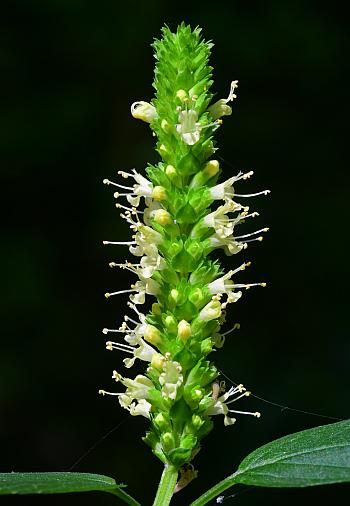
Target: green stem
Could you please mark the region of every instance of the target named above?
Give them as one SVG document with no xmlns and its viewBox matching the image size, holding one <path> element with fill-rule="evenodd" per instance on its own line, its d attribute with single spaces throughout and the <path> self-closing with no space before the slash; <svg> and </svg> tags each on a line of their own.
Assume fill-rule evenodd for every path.
<svg viewBox="0 0 350 506">
<path fill-rule="evenodd" d="M 189 506 L 203 506 L 211 500 L 215 498 L 222 492 L 226 490 L 231 487 L 237 483 L 236 479 L 238 474 L 242 474 L 238 470 L 237 472 L 227 478 L 226 478 L 207 491 L 193 502 Z"/>
<path fill-rule="evenodd" d="M 165 465 L 158 487 L 157 493 L 154 501 L 153 506 L 169 506 L 177 480 L 178 474 L 178 469 L 171 465 Z"/>
</svg>

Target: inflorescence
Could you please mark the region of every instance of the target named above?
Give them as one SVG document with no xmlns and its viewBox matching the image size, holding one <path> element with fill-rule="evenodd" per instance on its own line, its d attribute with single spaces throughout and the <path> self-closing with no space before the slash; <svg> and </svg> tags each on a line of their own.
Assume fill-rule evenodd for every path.
<svg viewBox="0 0 350 506">
<path fill-rule="evenodd" d="M 132 317 L 127 315 L 119 328 L 102 330 L 108 337 L 106 350 L 118 350 L 126 356 L 123 361 L 126 368 L 131 368 L 137 359 L 146 363 L 145 373 L 130 380 L 114 370 L 112 378 L 119 384 L 118 392 L 99 392 L 118 397 L 119 403 L 133 415 L 141 415 L 150 420 L 150 428 L 144 439 L 163 462 L 180 467 L 190 461 L 198 451 L 200 441 L 213 427 L 213 415 L 223 415 L 225 425 L 232 425 L 240 413 L 259 417 L 260 413 L 232 409 L 251 393 L 240 384 L 226 389 L 217 369 L 207 358 L 211 352 L 223 346 L 225 339 L 238 325 L 223 333 L 219 330 L 225 321 L 227 305 L 241 299 L 242 290 L 265 283 L 239 283 L 236 277 L 251 264 L 246 262 L 224 274 L 218 261 L 211 258 L 210 253 L 221 247 L 227 255 L 234 255 L 247 248 L 250 242 L 262 240 L 266 227 L 246 235 L 238 231 L 238 226 L 259 214 L 248 209 L 246 198 L 268 194 L 268 190 L 251 194 L 237 194 L 234 187 L 252 176 L 253 172 L 239 173 L 220 183 L 218 179 L 221 171 L 219 161 L 211 158 L 216 150 L 212 134 L 222 125 L 222 117 L 232 114 L 230 103 L 236 98 L 237 81 L 232 82 L 228 97 L 211 104 L 212 68 L 207 64 L 212 44 L 203 40 L 198 27 L 194 30 L 182 24 L 174 34 L 165 26 L 162 39 L 154 42 L 156 64 L 154 86 L 157 95 L 151 102 L 139 101 L 131 104 L 132 117 L 148 122 L 157 139 L 157 149 L 162 161 L 146 168 L 147 177 L 134 170 L 118 172 L 124 182 L 103 181 L 115 190 L 116 206 L 132 231 L 131 241 L 104 241 L 104 244 L 127 246 L 138 262 L 110 263 L 110 267 L 129 270 L 138 279 L 129 288 L 106 293 L 106 298 L 129 293 L 128 307 L 136 314 Z M 138 308 L 145 303 L 147 294 L 156 299 L 147 315 Z"/>
</svg>

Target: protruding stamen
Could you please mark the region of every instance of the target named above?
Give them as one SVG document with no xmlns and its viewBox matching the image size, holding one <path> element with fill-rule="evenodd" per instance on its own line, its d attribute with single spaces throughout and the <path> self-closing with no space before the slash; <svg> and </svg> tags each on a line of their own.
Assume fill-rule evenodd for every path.
<svg viewBox="0 0 350 506">
<path fill-rule="evenodd" d="M 132 187 L 121 185 L 112 181 L 108 180 L 109 179 L 105 179 L 104 178 L 103 183 L 107 185 L 112 185 L 119 188 L 129 190 L 134 191 L 134 188 Z"/>
<path fill-rule="evenodd" d="M 140 323 L 136 321 L 127 315 L 124 316 L 125 321 L 130 321 L 136 325 L 137 325 Z"/>
<path fill-rule="evenodd" d="M 238 80 L 234 80 L 236 81 L 232 81 L 231 84 L 229 95 L 225 101 L 227 102 L 231 101 L 236 98 L 237 98 L 236 94 L 234 92 L 235 89 L 238 88 Z"/>
<path fill-rule="evenodd" d="M 103 244 L 106 245 L 135 245 L 136 243 L 136 241 L 117 242 L 113 241 L 103 241 Z"/>
<path fill-rule="evenodd" d="M 144 214 L 144 212 L 142 211 L 140 211 L 135 208 L 131 208 L 123 205 L 119 203 L 116 203 L 115 206 L 117 208 L 121 208 L 126 210 L 132 213 L 133 214 Z"/>
<path fill-rule="evenodd" d="M 103 390 L 100 389 L 98 392 L 99 394 L 104 396 L 105 395 L 118 396 L 123 394 L 120 393 L 114 393 Z"/>
<path fill-rule="evenodd" d="M 250 391 L 246 391 L 237 397 L 226 402 L 226 405 L 230 404 L 237 401 L 243 397 L 247 397 L 251 395 L 251 392 Z"/>
<path fill-rule="evenodd" d="M 103 328 L 102 333 L 106 335 L 106 334 L 111 333 L 123 333 L 125 332 L 117 329 L 113 329 Z"/>
<path fill-rule="evenodd" d="M 263 239 L 263 236 L 259 236 L 259 237 L 251 239 L 247 239 L 245 242 L 245 244 L 256 241 L 260 241 L 259 242 L 263 241 L 264 237 Z"/>
<path fill-rule="evenodd" d="M 257 234 L 262 232 L 266 232 L 270 230 L 268 229 L 270 228 L 267 227 L 263 228 L 248 234 L 238 236 L 234 236 L 236 240 L 237 239 L 243 239 L 249 237 L 250 237 Z"/>
<path fill-rule="evenodd" d="M 272 192 L 269 190 L 265 190 L 260 192 L 249 194 L 239 194 L 235 193 L 234 196 L 237 197 L 253 197 L 261 195 L 266 195 Z"/>
<path fill-rule="evenodd" d="M 233 327 L 224 333 L 221 334 L 221 336 L 225 336 L 229 334 L 235 330 L 239 330 L 240 329 L 240 325 L 239 323 L 235 323 Z"/>
<path fill-rule="evenodd" d="M 237 414 L 250 415 L 259 418 L 261 417 L 261 413 L 259 412 L 249 412 L 243 411 L 229 410 L 229 412 Z"/>
<path fill-rule="evenodd" d="M 105 297 L 108 298 L 112 296 L 121 294 L 134 292 L 138 290 L 135 289 L 126 289 L 128 290 L 124 290 L 108 293 L 110 292 L 105 293 Z"/>
<path fill-rule="evenodd" d="M 134 347 L 121 343 L 111 342 L 113 341 L 107 341 L 106 344 L 106 349 L 110 351 L 111 351 L 114 349 L 128 353 L 133 354 L 134 350 Z"/>
<path fill-rule="evenodd" d="M 129 172 L 122 171 L 118 171 L 118 175 L 120 175 L 124 178 L 127 179 L 129 177 L 133 177 L 133 174 L 127 173 Z"/>
</svg>

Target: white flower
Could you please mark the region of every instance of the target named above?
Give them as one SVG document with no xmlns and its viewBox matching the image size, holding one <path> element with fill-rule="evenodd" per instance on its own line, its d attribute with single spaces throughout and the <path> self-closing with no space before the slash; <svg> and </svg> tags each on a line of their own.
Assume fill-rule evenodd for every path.
<svg viewBox="0 0 350 506">
<path fill-rule="evenodd" d="M 240 172 L 236 175 L 221 183 L 211 188 L 210 189 L 210 195 L 213 200 L 219 200 L 223 199 L 232 200 L 235 194 L 233 186 L 234 183 L 242 179 L 246 179 L 250 177 L 253 173 L 253 171 L 249 171 L 251 172 L 245 173 Z"/>
<path fill-rule="evenodd" d="M 152 406 L 151 404 L 144 399 L 140 399 L 136 405 L 136 403 L 132 403 L 129 408 L 129 411 L 132 416 L 136 416 L 140 415 L 150 419 L 150 413 Z"/>
<path fill-rule="evenodd" d="M 226 294 L 230 293 L 237 287 L 249 286 L 240 284 L 238 285 L 233 283 L 232 279 L 231 279 L 233 275 L 240 271 L 245 270 L 246 267 L 250 266 L 250 262 L 246 262 L 248 263 L 244 263 L 234 270 L 231 270 L 224 275 L 218 278 L 212 282 L 208 284 L 208 289 L 211 294 L 226 293 Z"/>
<path fill-rule="evenodd" d="M 229 96 L 225 99 L 221 99 L 216 102 L 212 105 L 208 107 L 208 111 L 211 115 L 214 120 L 226 115 L 231 115 L 232 111 L 231 107 L 226 104 L 231 101 L 237 97 L 233 91 L 238 87 L 238 81 L 232 81 Z"/>
<path fill-rule="evenodd" d="M 253 213 L 250 215 L 247 212 L 248 208 L 236 203 L 231 200 L 219 207 L 213 212 L 207 215 L 203 220 L 203 225 L 209 228 L 214 228 L 218 237 L 223 238 L 230 236 L 233 232 L 234 226 L 238 224 L 241 221 L 247 218 L 248 216 L 255 216 L 259 213 Z M 227 215 L 227 213 L 242 210 L 243 208 L 243 212 L 239 214 L 236 218 L 230 219 Z"/>
<path fill-rule="evenodd" d="M 247 247 L 247 243 L 240 242 L 235 240 L 234 236 L 228 237 L 223 237 L 218 234 L 213 234 L 209 239 L 210 246 L 214 248 L 223 248 L 226 254 L 230 256 L 239 252 Z"/>
<path fill-rule="evenodd" d="M 137 358 L 138 359 L 151 363 L 154 356 L 158 354 L 158 352 L 141 338 L 139 337 L 137 340 L 138 347 L 135 347 L 134 352 L 134 358 L 125 358 L 123 361 L 126 367 L 131 368 Z M 128 337 L 126 337 L 125 340 L 128 341 Z"/>
<path fill-rule="evenodd" d="M 137 359 L 151 363 L 154 356 L 158 354 L 156 350 L 146 342 L 142 338 L 139 334 L 137 327 L 142 329 L 146 326 L 144 324 L 137 326 L 133 334 L 130 330 L 130 334 L 126 335 L 124 339 L 128 344 L 111 341 L 106 341 L 106 349 L 111 350 L 109 351 L 116 350 L 132 355 L 132 358 L 127 358 L 123 359 L 124 365 L 128 368 L 132 367 L 136 359 Z M 111 330 L 103 329 L 109 332 L 113 332 Z"/>
<path fill-rule="evenodd" d="M 189 110 L 186 104 L 186 109 L 181 109 L 181 106 L 177 109 L 179 113 L 178 118 L 178 122 L 176 125 L 176 130 L 180 135 L 182 139 L 186 144 L 191 146 L 195 144 L 199 141 L 201 132 L 204 129 L 211 127 L 217 126 L 221 124 L 221 120 L 216 121 L 205 125 L 201 124 L 198 120 L 198 114 L 195 109 L 190 108 Z M 195 102 L 197 97 L 193 96 L 191 101 Z"/>
<path fill-rule="evenodd" d="M 180 110 L 178 118 L 179 123 L 176 126 L 176 130 L 181 136 L 184 142 L 188 145 L 193 145 L 198 141 L 200 137 L 201 125 L 198 121 L 198 116 L 197 112 L 193 109 L 187 110 Z"/>
<path fill-rule="evenodd" d="M 154 106 L 147 102 L 143 101 L 136 101 L 138 102 L 134 102 L 131 106 L 131 113 L 134 118 L 143 120 L 144 121 L 150 124 L 153 120 L 158 118 L 158 115 L 156 110 Z"/>
<path fill-rule="evenodd" d="M 145 294 L 154 295 L 158 295 L 160 288 L 160 284 L 151 278 L 147 278 L 149 279 L 141 280 L 137 281 L 135 284 L 131 285 L 132 289 L 137 293 L 130 295 L 130 300 L 135 304 L 144 304 L 145 300 Z"/>
<path fill-rule="evenodd" d="M 125 394 L 132 400 L 136 399 L 137 400 L 144 399 L 148 398 L 150 389 L 155 388 L 151 380 L 145 376 L 141 375 L 136 375 L 135 379 L 125 378 L 119 379 L 126 388 Z"/>
<path fill-rule="evenodd" d="M 135 236 L 135 241 L 137 246 L 132 245 L 129 247 L 129 251 L 136 256 L 141 256 L 146 255 L 152 257 L 158 256 L 158 250 L 157 246 L 163 242 L 163 238 L 162 235 L 150 227 L 142 224 L 139 224 L 137 228 L 138 231 Z"/>
<path fill-rule="evenodd" d="M 246 391 L 242 384 L 235 387 L 231 387 L 226 393 L 216 399 L 214 393 L 212 397 L 213 401 L 212 406 L 206 409 L 204 413 L 209 416 L 218 415 L 224 415 L 224 425 L 228 426 L 233 424 L 237 420 L 234 418 L 229 416 L 229 413 L 241 414 L 245 414 L 254 416 L 258 418 L 261 416 L 259 412 L 252 412 L 240 411 L 229 409 L 228 405 L 232 403 L 237 401 L 242 398 L 250 395 L 250 392 Z M 233 397 L 232 399 L 227 402 L 228 397 Z"/>
<path fill-rule="evenodd" d="M 167 359 L 163 365 L 163 371 L 159 377 L 159 381 L 162 387 L 162 396 L 169 399 L 174 400 L 176 399 L 178 388 L 182 385 L 183 381 L 182 368 L 178 362 Z"/>
<path fill-rule="evenodd" d="M 146 400 L 149 396 L 149 391 L 154 388 L 155 388 L 151 380 L 145 376 L 139 375 L 133 380 L 129 378 L 123 378 L 120 374 L 113 370 L 113 377 L 117 382 L 121 382 L 126 387 L 126 391 L 122 393 L 107 392 L 103 390 L 99 390 L 99 394 L 105 395 L 118 396 L 118 399 L 121 406 L 129 411 L 132 416 L 140 415 L 150 419 L 150 412 L 152 405 Z"/>
<path fill-rule="evenodd" d="M 158 254 L 155 256 L 148 256 L 146 255 L 142 257 L 140 262 L 141 270 L 141 276 L 146 279 L 151 277 L 152 276 L 154 272 L 165 269 L 167 266 L 166 262 L 163 257 Z"/>
<path fill-rule="evenodd" d="M 151 197 L 154 188 L 152 183 L 146 178 L 140 174 L 134 169 L 132 169 L 132 174 L 124 171 L 119 171 L 118 174 L 125 178 L 131 177 L 135 180 L 136 184 L 131 187 L 131 186 L 120 185 L 119 183 L 115 183 L 106 179 L 104 181 L 105 184 L 112 185 L 118 188 L 118 189 L 127 190 L 126 192 L 122 192 L 118 191 L 114 193 L 114 198 L 125 197 L 133 207 L 138 207 L 140 202 L 140 197 L 149 198 Z"/>
<path fill-rule="evenodd" d="M 200 320 L 204 321 L 208 321 L 219 318 L 221 314 L 221 306 L 220 302 L 216 299 L 212 300 L 200 311 L 199 316 Z"/>
</svg>

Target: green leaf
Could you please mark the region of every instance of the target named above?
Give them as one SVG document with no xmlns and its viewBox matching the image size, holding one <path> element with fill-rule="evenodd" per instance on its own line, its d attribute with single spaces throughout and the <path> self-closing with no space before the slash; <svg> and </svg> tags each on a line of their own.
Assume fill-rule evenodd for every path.
<svg viewBox="0 0 350 506">
<path fill-rule="evenodd" d="M 350 420 L 314 428 L 290 435 L 267 444 L 253 452 L 243 460 L 238 470 L 237 478 L 240 483 L 245 483 L 257 486 L 278 487 L 301 487 L 350 481 Z"/>
<path fill-rule="evenodd" d="M 223 480 L 191 504 L 191 506 L 202 506 L 235 484 L 239 483 L 256 486 L 273 487 L 302 487 L 350 481 L 350 420 L 344 421 L 307 430 L 283 437 L 265 445 L 254 451 L 243 460 L 239 467 L 237 472 Z"/>
<path fill-rule="evenodd" d="M 139 503 L 121 489 L 126 485 L 117 485 L 114 479 L 103 475 L 84 473 L 62 472 L 34 473 L 12 473 L 0 473 L 0 495 L 11 494 L 50 494 L 79 492 L 98 491 L 107 492 L 117 496 L 126 503 L 133 506 L 139 506 Z"/>
</svg>

